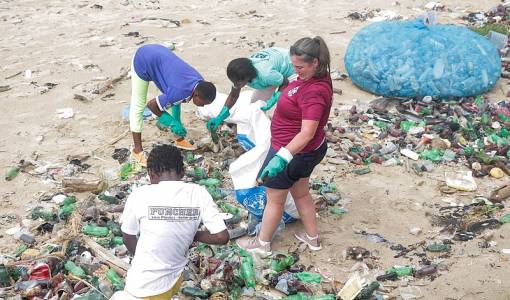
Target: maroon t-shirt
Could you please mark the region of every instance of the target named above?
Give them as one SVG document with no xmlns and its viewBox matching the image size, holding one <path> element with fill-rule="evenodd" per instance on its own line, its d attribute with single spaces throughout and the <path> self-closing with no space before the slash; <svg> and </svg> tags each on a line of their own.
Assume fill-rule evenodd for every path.
<svg viewBox="0 0 510 300">
<path fill-rule="evenodd" d="M 287 87 L 283 90 L 278 100 L 276 109 L 271 122 L 271 132 L 272 136 L 271 141 L 272 147 L 277 151 L 282 147 L 286 146 L 301 130 L 302 120 L 311 120 L 320 121 L 312 141 L 311 140 L 300 153 L 306 153 L 311 152 L 319 147 L 324 140 L 325 136 L 324 126 L 326 126 L 332 104 L 332 98 L 333 92 L 331 79 L 328 75 L 321 78 L 314 78 L 304 81 L 299 78 L 289 83 Z"/>
</svg>

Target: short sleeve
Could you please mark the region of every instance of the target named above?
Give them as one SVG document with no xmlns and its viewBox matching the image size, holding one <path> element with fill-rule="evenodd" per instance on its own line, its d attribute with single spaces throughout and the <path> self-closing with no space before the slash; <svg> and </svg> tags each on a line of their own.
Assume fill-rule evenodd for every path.
<svg viewBox="0 0 510 300">
<path fill-rule="evenodd" d="M 203 223 L 207 229 L 211 234 L 215 234 L 227 229 L 222 217 L 221 217 L 217 206 L 214 202 L 212 198 L 205 188 L 197 187 L 198 192 L 193 195 L 201 198 L 201 208 L 201 217 Z"/>
<path fill-rule="evenodd" d="M 284 77 L 282 74 L 274 70 L 272 70 L 264 76 L 263 80 L 267 87 L 273 86 L 278 87 L 283 83 Z"/>
<path fill-rule="evenodd" d="M 138 218 L 136 214 L 136 209 L 135 205 L 136 201 L 136 191 L 133 191 L 130 195 L 126 201 L 125 207 L 121 217 L 121 229 L 125 234 L 134 235 L 138 235 L 140 231 L 140 226 Z"/>
<path fill-rule="evenodd" d="M 302 120 L 309 120 L 320 121 L 327 108 L 327 102 L 324 95 L 319 91 L 311 91 L 301 96 L 298 102 L 301 108 L 302 112 Z"/>
<path fill-rule="evenodd" d="M 191 94 L 189 91 L 181 89 L 176 88 L 172 88 L 169 92 L 162 94 L 157 97 L 157 103 L 159 108 L 163 111 L 168 109 L 173 105 L 179 104 L 187 99 Z"/>
</svg>

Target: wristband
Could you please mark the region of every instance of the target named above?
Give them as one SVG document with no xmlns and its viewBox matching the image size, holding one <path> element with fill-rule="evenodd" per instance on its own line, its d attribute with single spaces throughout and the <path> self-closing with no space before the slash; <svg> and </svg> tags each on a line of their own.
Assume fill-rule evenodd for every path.
<svg viewBox="0 0 510 300">
<path fill-rule="evenodd" d="M 287 148 L 283 147 L 281 147 L 279 151 L 275 154 L 287 161 L 288 164 L 293 158 L 293 155 L 291 153 Z"/>
</svg>

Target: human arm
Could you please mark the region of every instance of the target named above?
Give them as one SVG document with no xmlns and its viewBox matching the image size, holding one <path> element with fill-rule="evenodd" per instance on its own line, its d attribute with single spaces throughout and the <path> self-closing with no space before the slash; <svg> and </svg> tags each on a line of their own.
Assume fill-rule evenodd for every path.
<svg viewBox="0 0 510 300">
<path fill-rule="evenodd" d="M 137 243 L 138 240 L 136 235 L 133 235 L 127 234 L 123 232 L 123 240 L 124 244 L 128 250 L 131 255 L 134 256 L 135 254 Z"/>
<path fill-rule="evenodd" d="M 206 127 L 210 130 L 215 131 L 221 124 L 224 120 L 230 116 L 230 110 L 236 102 L 238 99 L 240 93 L 241 87 L 236 87 L 238 86 L 233 85 L 229 94 L 226 100 L 225 105 L 220 112 L 216 117 L 211 119 L 207 122 Z"/>
<path fill-rule="evenodd" d="M 220 245 L 228 243 L 229 239 L 229 235 L 227 230 L 225 228 L 223 231 L 213 234 L 212 234 L 207 230 L 201 231 L 197 231 L 194 237 L 194 241 L 196 241 L 208 244 Z"/>
</svg>

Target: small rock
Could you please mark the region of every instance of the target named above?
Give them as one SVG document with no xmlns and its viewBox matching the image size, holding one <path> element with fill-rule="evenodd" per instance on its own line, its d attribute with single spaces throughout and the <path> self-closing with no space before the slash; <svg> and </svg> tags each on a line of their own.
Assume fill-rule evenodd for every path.
<svg viewBox="0 0 510 300">
<path fill-rule="evenodd" d="M 493 177 L 497 179 L 504 177 L 505 173 L 499 168 L 496 167 L 491 169 L 489 174 Z"/>
<path fill-rule="evenodd" d="M 419 235 L 422 231 L 423 230 L 419 227 L 412 227 L 412 229 L 411 227 L 409 231 L 410 233 L 411 234 L 416 236 Z"/>
</svg>

